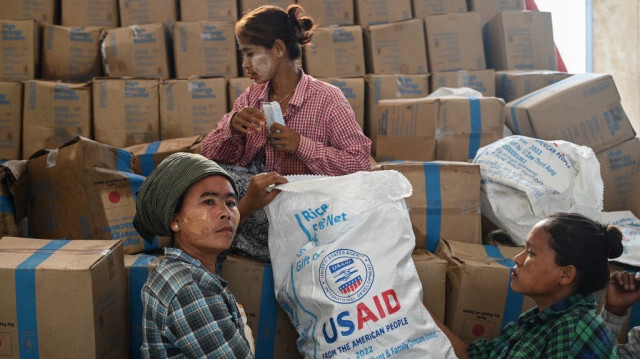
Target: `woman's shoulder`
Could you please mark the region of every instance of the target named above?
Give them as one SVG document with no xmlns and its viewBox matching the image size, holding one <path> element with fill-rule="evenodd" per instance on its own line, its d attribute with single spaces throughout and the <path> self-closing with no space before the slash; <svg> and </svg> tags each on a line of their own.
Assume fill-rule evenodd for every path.
<svg viewBox="0 0 640 359">
<path fill-rule="evenodd" d="M 194 266 L 188 263 L 181 261 L 173 260 L 165 258 L 150 272 L 147 280 L 145 286 L 159 297 L 165 298 L 168 303 L 182 287 L 183 288 L 191 283 L 195 282 L 194 275 Z"/>
<path fill-rule="evenodd" d="M 307 88 L 310 94 L 315 96 L 319 94 L 323 94 L 327 95 L 331 97 L 336 96 L 343 96 L 342 91 L 337 87 L 332 84 L 305 74 L 304 76 L 307 78 Z"/>
</svg>

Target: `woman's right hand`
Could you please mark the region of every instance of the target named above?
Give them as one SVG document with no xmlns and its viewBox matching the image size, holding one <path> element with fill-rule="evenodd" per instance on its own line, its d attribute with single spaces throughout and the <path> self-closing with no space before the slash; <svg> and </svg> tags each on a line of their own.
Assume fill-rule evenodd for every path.
<svg viewBox="0 0 640 359">
<path fill-rule="evenodd" d="M 251 107 L 244 107 L 232 117 L 231 122 L 231 128 L 237 131 L 241 132 L 245 134 L 249 134 L 253 130 L 260 131 L 262 127 L 266 120 L 266 116 L 259 110 L 255 108 Z"/>
<path fill-rule="evenodd" d="M 611 275 L 609 284 L 606 290 L 606 294 L 605 309 L 611 313 L 620 316 L 625 315 L 626 311 L 630 307 L 636 302 L 640 300 L 640 272 L 635 274 L 622 271 L 618 271 Z"/>
</svg>

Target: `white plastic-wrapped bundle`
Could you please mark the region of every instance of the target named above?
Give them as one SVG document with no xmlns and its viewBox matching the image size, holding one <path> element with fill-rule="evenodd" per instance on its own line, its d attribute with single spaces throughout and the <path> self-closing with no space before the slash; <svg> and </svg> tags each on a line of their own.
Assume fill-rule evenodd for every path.
<svg viewBox="0 0 640 359">
<path fill-rule="evenodd" d="M 422 287 L 411 257 L 415 241 L 407 208 L 403 199 L 412 193 L 411 185 L 403 175 L 395 171 L 358 172 L 340 177 L 297 176 L 294 181 L 278 187 L 282 191 L 266 209 L 269 220 L 269 247 L 273 270 L 276 296 L 280 305 L 288 314 L 299 334 L 298 349 L 307 358 L 414 358 L 455 358 L 450 342 L 437 326 L 422 304 Z"/>
</svg>

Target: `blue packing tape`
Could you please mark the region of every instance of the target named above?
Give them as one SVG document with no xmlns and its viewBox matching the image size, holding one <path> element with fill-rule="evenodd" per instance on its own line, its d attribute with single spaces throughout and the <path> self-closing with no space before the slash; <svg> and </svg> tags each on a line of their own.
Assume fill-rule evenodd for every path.
<svg viewBox="0 0 640 359">
<path fill-rule="evenodd" d="M 481 138 L 482 130 L 482 119 L 480 99 L 476 98 L 469 98 L 470 122 L 470 127 L 471 129 L 469 137 L 468 159 L 474 159 L 477 152 L 480 147 Z"/>
<path fill-rule="evenodd" d="M 278 306 L 274 292 L 274 285 L 273 274 L 271 265 L 265 264 L 263 271 L 262 285 L 260 305 L 260 316 L 258 322 L 258 329 L 256 347 L 256 358 L 269 359 L 273 358 L 275 343 L 275 337 L 277 324 Z"/>
<path fill-rule="evenodd" d="M 129 286 L 130 324 L 130 358 L 135 359 L 141 358 L 141 353 L 140 349 L 143 340 L 142 333 L 142 322 L 143 304 L 141 298 L 141 294 L 142 288 L 148 277 L 148 268 L 150 263 L 159 257 L 142 254 L 135 261 L 131 267 L 129 274 Z"/>
<path fill-rule="evenodd" d="M 13 200 L 10 196 L 6 195 L 0 195 L 0 213 L 11 213 L 11 214 L 15 213 Z"/>
<path fill-rule="evenodd" d="M 20 359 L 39 359 L 39 354 L 38 325 L 37 322 L 36 275 L 35 270 L 40 264 L 46 260 L 57 250 L 63 247 L 71 241 L 66 240 L 53 240 L 48 243 L 36 251 L 16 267 L 15 273 L 16 306 L 18 326 L 18 338 Z"/>
<path fill-rule="evenodd" d="M 440 172 L 440 166 L 436 163 L 424 163 L 425 191 L 427 205 L 426 222 L 426 241 L 425 246 L 427 250 L 434 252 L 440 240 L 441 232 L 441 210 L 442 204 L 441 195 Z"/>
<path fill-rule="evenodd" d="M 144 176 L 149 176 L 150 174 L 155 168 L 154 156 L 153 155 L 157 153 L 160 145 L 162 141 L 154 141 L 148 145 L 144 155 L 139 156 L 141 163 L 141 171 Z"/>
<path fill-rule="evenodd" d="M 506 324 L 515 320 L 520 316 L 524 299 L 524 295 L 514 292 L 511 288 L 511 277 L 509 277 L 508 289 L 504 312 L 501 328 L 504 328 Z M 483 245 L 485 251 L 489 257 L 496 260 L 500 264 L 510 269 L 515 265 L 514 260 L 504 257 L 497 246 Z"/>
</svg>

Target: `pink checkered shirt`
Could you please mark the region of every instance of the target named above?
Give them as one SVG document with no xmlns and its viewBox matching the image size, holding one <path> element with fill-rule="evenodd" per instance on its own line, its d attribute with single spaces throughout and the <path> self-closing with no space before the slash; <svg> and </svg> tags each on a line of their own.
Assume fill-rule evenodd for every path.
<svg viewBox="0 0 640 359">
<path fill-rule="evenodd" d="M 278 172 L 283 175 L 302 174 L 340 175 L 370 170 L 369 158 L 371 142 L 363 133 L 355 118 L 354 112 L 341 91 L 336 87 L 314 78 L 301 72 L 301 78 L 289 103 L 284 118 L 286 126 L 300 135 L 300 142 L 297 150 L 294 154 L 275 152 L 271 146 L 265 146 L 268 132 L 266 125 L 261 132 L 253 132 L 247 135 L 231 129 L 230 123 L 232 116 L 246 106 L 262 109 L 261 103 L 267 101 L 270 88 L 269 83 L 252 85 L 235 101 L 233 110 L 221 119 L 216 129 L 212 130 L 202 142 L 202 156 L 224 163 L 246 166 L 257 156 L 265 158 L 266 170 Z"/>
</svg>

